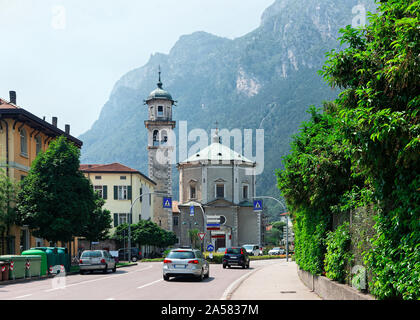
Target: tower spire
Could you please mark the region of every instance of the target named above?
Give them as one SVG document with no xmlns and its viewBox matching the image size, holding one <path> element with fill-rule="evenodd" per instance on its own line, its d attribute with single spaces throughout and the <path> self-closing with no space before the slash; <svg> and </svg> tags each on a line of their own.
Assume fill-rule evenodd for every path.
<svg viewBox="0 0 420 320">
<path fill-rule="evenodd" d="M 163 85 L 163 83 L 162 85 L 161 78 L 161 68 L 159 64 L 158 75 L 159 73 L 159 80 L 157 84 L 157 85 L 161 90 Z"/>
</svg>

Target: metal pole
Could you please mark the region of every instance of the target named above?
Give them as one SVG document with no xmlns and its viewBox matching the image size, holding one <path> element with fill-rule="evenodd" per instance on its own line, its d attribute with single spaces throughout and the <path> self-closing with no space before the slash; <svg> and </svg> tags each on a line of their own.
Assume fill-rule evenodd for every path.
<svg viewBox="0 0 420 320">
<path fill-rule="evenodd" d="M 287 214 L 286 216 L 286 262 L 288 262 L 289 250 L 288 231 L 288 222 L 289 218 Z"/>
</svg>

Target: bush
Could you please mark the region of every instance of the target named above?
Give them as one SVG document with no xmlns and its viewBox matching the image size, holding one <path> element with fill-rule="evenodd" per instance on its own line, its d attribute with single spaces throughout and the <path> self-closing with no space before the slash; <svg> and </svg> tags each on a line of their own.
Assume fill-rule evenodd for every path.
<svg viewBox="0 0 420 320">
<path fill-rule="evenodd" d="M 326 240 L 326 251 L 324 262 L 326 275 L 329 279 L 337 281 L 344 283 L 348 275 L 348 271 L 346 271 L 346 266 L 349 265 L 350 261 L 352 257 L 349 251 L 350 247 L 350 240 L 349 225 L 346 221 L 333 232 L 328 232 Z"/>
</svg>

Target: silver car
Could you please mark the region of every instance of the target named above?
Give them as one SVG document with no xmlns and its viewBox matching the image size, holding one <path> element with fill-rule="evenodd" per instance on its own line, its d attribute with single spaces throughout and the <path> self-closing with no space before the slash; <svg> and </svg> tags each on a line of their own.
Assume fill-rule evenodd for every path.
<svg viewBox="0 0 420 320">
<path fill-rule="evenodd" d="M 187 276 L 191 276 L 195 277 L 200 281 L 204 279 L 209 277 L 209 264 L 204 257 L 200 250 L 192 249 L 174 249 L 169 252 L 163 263 L 163 278 L 166 282 L 172 277 Z"/>
<path fill-rule="evenodd" d="M 105 250 L 86 250 L 83 251 L 79 261 L 80 274 L 84 274 L 87 270 L 88 271 L 92 272 L 96 270 L 100 270 L 104 273 L 107 273 L 108 270 L 112 270 L 112 272 L 116 272 L 116 263 L 115 258 L 111 256 L 109 252 Z"/>
</svg>

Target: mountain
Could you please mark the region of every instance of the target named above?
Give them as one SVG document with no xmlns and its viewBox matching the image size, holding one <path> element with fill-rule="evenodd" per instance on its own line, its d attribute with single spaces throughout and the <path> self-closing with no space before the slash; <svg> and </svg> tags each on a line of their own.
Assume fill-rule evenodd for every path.
<svg viewBox="0 0 420 320">
<path fill-rule="evenodd" d="M 264 171 L 257 179 L 257 195 L 280 196 L 276 185 L 275 168 L 282 168 L 282 157 L 289 152 L 292 135 L 298 132 L 301 122 L 310 118 L 306 111 L 310 105 L 321 106 L 323 101 L 334 99 L 339 93 L 329 87 L 318 74 L 325 60 L 325 53 L 333 49 L 339 49 L 338 44 L 339 29 L 351 23 L 357 13 L 351 12 L 356 5 L 363 4 L 368 11 L 375 8 L 374 1 L 342 0 L 277 0 L 262 14 L 260 27 L 244 36 L 231 40 L 200 31 L 180 38 L 167 55 L 159 53 L 152 55 L 146 65 L 128 72 L 116 83 L 108 100 L 102 109 L 99 117 L 90 130 L 78 137 L 84 142 L 81 163 L 104 163 L 119 162 L 147 173 L 147 132 L 143 124 L 147 117 L 147 108 L 142 101 L 156 88 L 158 66 L 161 66 L 164 89 L 169 91 L 177 102 L 173 115 L 175 121 L 188 121 L 188 129 L 201 128 L 210 133 L 217 120 L 220 128 L 241 129 L 265 129 Z M 276 219 L 283 210 L 275 202 L 266 202 L 269 208 L 270 220 Z M 178 181 L 176 168 L 174 170 L 174 181 Z M 174 194 L 177 194 L 177 183 L 174 183 Z"/>
</svg>

